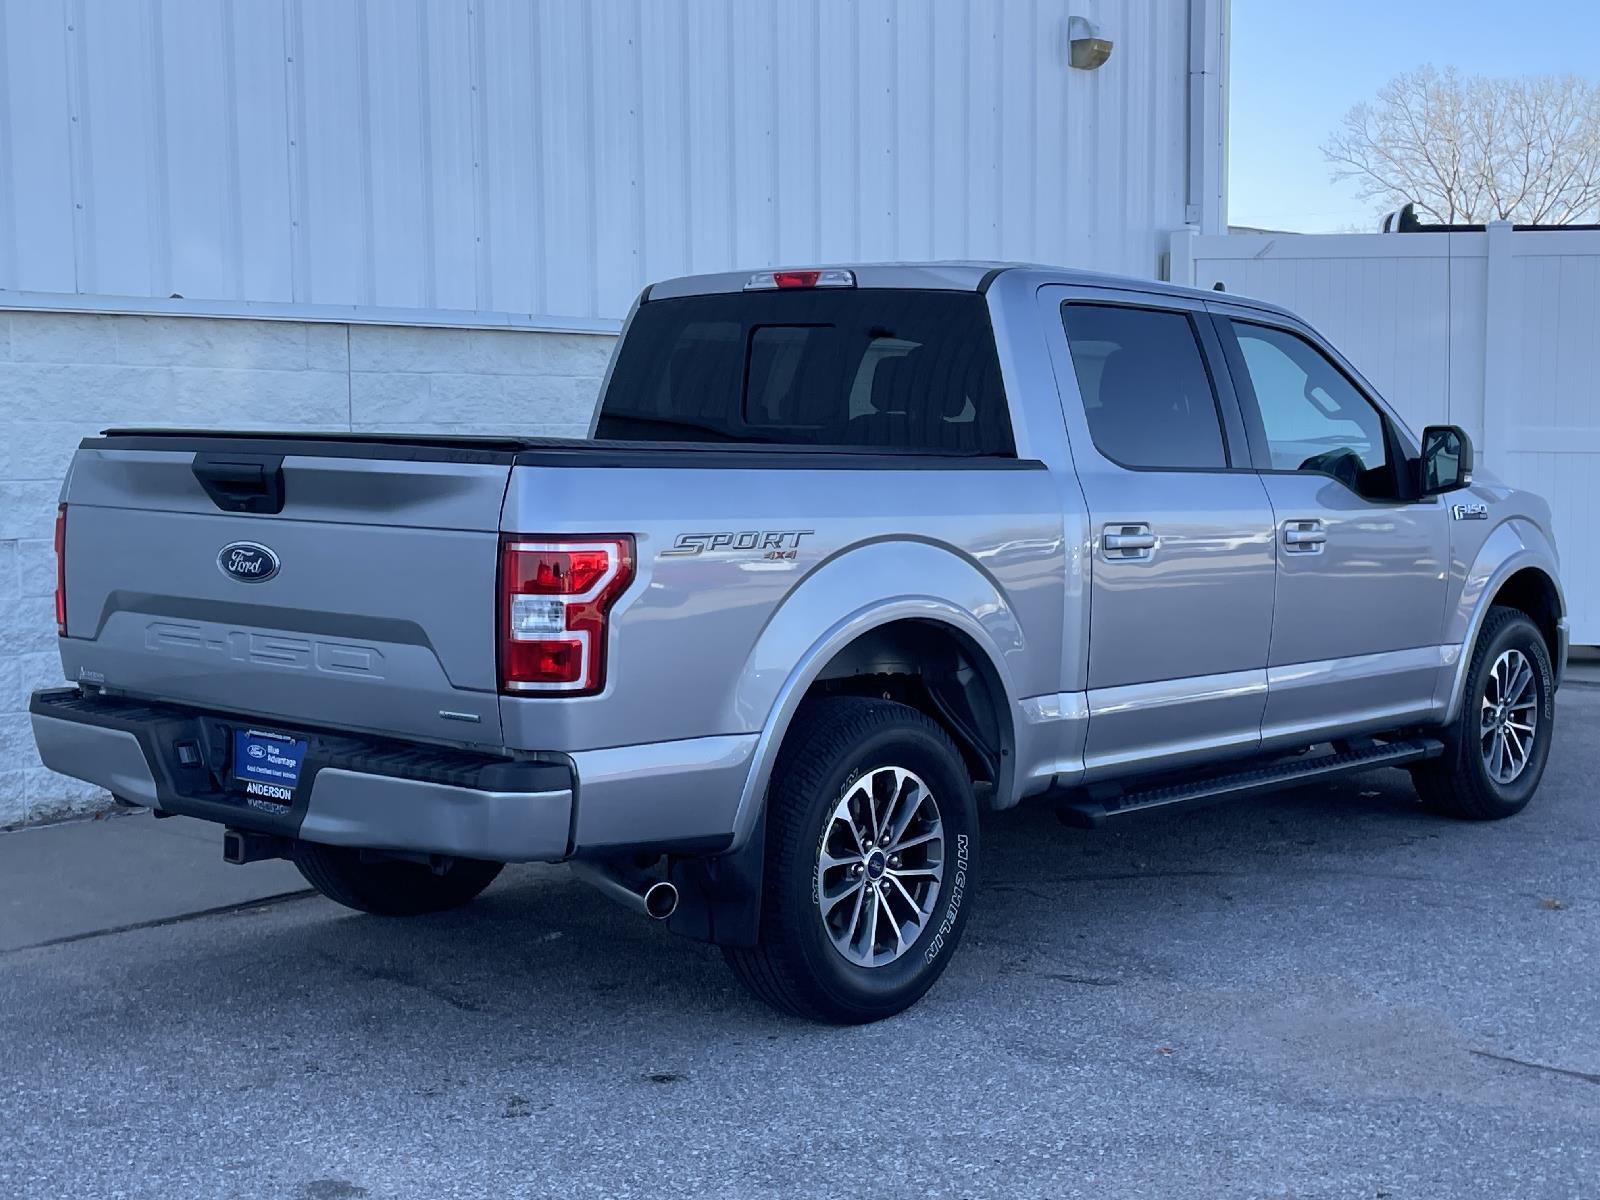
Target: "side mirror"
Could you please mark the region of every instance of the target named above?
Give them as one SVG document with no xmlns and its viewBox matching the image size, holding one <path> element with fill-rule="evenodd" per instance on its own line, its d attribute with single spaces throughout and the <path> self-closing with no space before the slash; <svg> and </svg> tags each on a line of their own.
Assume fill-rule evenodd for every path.
<svg viewBox="0 0 1600 1200">
<path fill-rule="evenodd" d="M 1452 424 L 1426 427 L 1422 435 L 1419 464 L 1420 472 L 1419 495 L 1428 496 L 1458 490 L 1471 484 L 1473 465 L 1473 450 L 1469 435 L 1461 428 Z"/>
</svg>

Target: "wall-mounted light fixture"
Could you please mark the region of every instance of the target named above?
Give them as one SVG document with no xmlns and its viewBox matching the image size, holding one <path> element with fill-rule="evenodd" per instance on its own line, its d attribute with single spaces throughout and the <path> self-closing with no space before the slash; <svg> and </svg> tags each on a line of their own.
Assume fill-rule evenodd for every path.
<svg viewBox="0 0 1600 1200">
<path fill-rule="evenodd" d="M 1113 44 L 1111 40 L 1101 36 L 1099 28 L 1086 18 L 1079 16 L 1070 16 L 1068 20 L 1069 62 L 1072 67 L 1085 70 L 1094 70 L 1103 65 L 1111 55 Z"/>
</svg>

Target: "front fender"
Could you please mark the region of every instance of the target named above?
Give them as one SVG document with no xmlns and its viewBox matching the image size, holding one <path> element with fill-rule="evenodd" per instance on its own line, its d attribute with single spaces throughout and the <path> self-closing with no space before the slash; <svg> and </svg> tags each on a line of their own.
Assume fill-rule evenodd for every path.
<svg viewBox="0 0 1600 1200">
<path fill-rule="evenodd" d="M 1005 695 L 1005 711 L 1009 716 L 1019 698 L 1015 680 L 1028 651 L 1025 633 L 1002 588 L 972 560 L 930 543 L 894 540 L 853 547 L 812 572 L 775 612 L 754 645 L 732 699 L 731 727 L 762 730 L 735 816 L 734 849 L 744 845 L 757 823 L 773 766 L 787 729 L 806 692 L 837 653 L 866 632 L 895 621 L 911 619 L 942 623 L 960 631 L 983 655 Z M 1007 792 L 1012 759 L 1008 756 L 999 785 L 1002 796 Z"/>
<path fill-rule="evenodd" d="M 1461 587 L 1446 616 L 1444 644 L 1450 646 L 1454 657 L 1453 668 L 1441 679 L 1441 687 L 1449 689 L 1444 699 L 1445 721 L 1454 720 L 1459 710 L 1475 641 L 1495 597 L 1502 585 L 1514 574 L 1528 568 L 1537 568 L 1553 581 L 1562 615 L 1567 611 L 1561 587 L 1556 549 L 1547 534 L 1532 520 L 1515 516 L 1500 523 L 1483 539 L 1472 562 L 1467 566 Z"/>
</svg>

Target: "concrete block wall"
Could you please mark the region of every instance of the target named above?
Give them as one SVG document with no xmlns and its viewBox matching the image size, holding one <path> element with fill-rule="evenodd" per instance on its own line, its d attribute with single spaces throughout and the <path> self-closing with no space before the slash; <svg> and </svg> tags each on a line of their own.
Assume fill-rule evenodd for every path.
<svg viewBox="0 0 1600 1200">
<path fill-rule="evenodd" d="M 79 440 L 108 427 L 137 425 L 255 429 L 435 432 L 584 436 L 614 338 L 602 335 L 183 317 L 0 311 L 0 828 L 94 810 L 109 802 L 105 794 L 42 768 L 33 745 L 25 704 L 32 689 L 63 682 L 55 645 L 53 524 L 61 479 Z"/>
</svg>

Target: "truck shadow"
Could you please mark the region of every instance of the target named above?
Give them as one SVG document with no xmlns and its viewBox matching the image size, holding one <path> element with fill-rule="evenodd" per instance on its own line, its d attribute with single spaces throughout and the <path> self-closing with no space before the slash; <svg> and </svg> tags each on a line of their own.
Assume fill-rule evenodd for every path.
<svg viewBox="0 0 1600 1200">
<path fill-rule="evenodd" d="M 979 885 L 965 943 L 938 989 L 901 1021 L 975 1002 L 1002 976 L 1027 988 L 1105 988 L 1180 977 L 1189 948 L 1206 939 L 1223 955 L 1232 924 L 1280 919 L 1285 909 L 1359 881 L 1453 886 L 1452 844 L 1481 838 L 1487 829 L 1443 821 L 1421 810 L 1403 774 L 1389 772 L 1204 811 L 1147 816 L 1128 829 L 1088 832 L 1062 827 L 1044 804 L 987 816 Z M 721 1036 L 769 1036 L 811 1028 L 773 1014 L 746 996 L 711 947 L 687 941 L 620 908 L 557 868 L 512 868 L 477 902 L 456 912 L 402 921 L 350 914 L 318 898 L 287 903 L 240 922 L 236 937 L 194 946 L 139 983 L 150 1004 L 194 974 L 232 982 L 206 993 L 222 1008 L 283 1010 L 283 1019 L 358 1031 L 366 1038 L 412 1041 L 422 1029 L 498 1026 L 526 1052 L 580 1030 L 668 1025 L 687 1035 L 698 1025 Z"/>
<path fill-rule="evenodd" d="M 1429 816 L 1396 771 L 1091 833 L 1059 826 L 1048 806 L 1023 806 L 985 819 L 967 936 L 940 983 L 908 1013 L 873 1026 L 829 1029 L 778 1016 L 744 994 L 713 948 L 682 940 L 551 868 L 513 868 L 473 906 L 414 921 L 358 916 L 311 897 L 8 956 L 18 1124 L 93 1119 L 80 1152 L 111 1164 L 180 1147 L 187 1161 L 225 1163 L 250 1195 L 288 1168 L 315 1183 L 395 1195 L 393 1180 L 436 1159 L 482 1173 L 515 1167 L 533 1188 L 591 1164 L 656 1171 L 640 1194 L 689 1178 L 682 1162 L 724 1161 L 759 1183 L 727 1194 L 798 1195 L 810 1162 L 871 1148 L 887 1194 L 945 1192 L 917 1164 L 1016 1162 L 1039 1172 L 1053 1153 L 1063 1195 L 1118 1153 L 1136 1157 L 1146 1179 L 1207 1179 L 1201 1147 L 1245 1145 L 1241 1171 L 1292 1160 L 1341 1121 L 1360 1133 L 1349 1154 L 1365 1170 L 1369 1130 L 1393 1127 L 1387 1153 L 1409 1171 L 1413 1114 L 1523 1139 L 1560 1130 L 1573 1146 L 1594 1142 L 1594 1003 L 1583 968 L 1595 959 L 1600 892 L 1592 870 L 1600 813 L 1592 799 L 1600 746 L 1576 720 L 1559 742 L 1538 801 L 1514 822 L 1466 824 Z"/>
<path fill-rule="evenodd" d="M 1545 900 L 1524 881 L 1547 878 L 1550 847 L 1597 837 L 1591 805 L 1593 696 L 1563 696 L 1567 734 L 1558 738 L 1538 800 L 1512 823 L 1454 823 L 1423 811 L 1404 773 L 1390 770 L 1200 810 L 1153 814 L 1098 832 L 1063 827 L 1043 801 L 984 816 L 975 901 L 962 946 L 937 987 L 912 1010 L 886 1025 L 964 1020 L 997 1004 L 1089 1022 L 1105 1018 L 1130 999 L 1168 986 L 1180 994 L 1199 976 L 1227 989 L 1270 986 L 1334 940 L 1377 961 L 1400 946 L 1460 935 L 1508 905 L 1536 911 Z M 874 1029 L 826 1030 L 781 1017 L 745 995 L 713 947 L 688 941 L 615 905 L 558 867 L 510 868 L 480 900 L 457 912 L 402 921 L 360 916 L 313 897 L 229 917 L 225 933 L 203 934 L 211 918 L 164 942 L 164 953 L 131 955 L 120 972 L 148 1012 L 177 1012 L 190 1029 L 248 1014 L 265 1028 L 317 1028 L 358 1035 L 363 1045 L 435 1060 L 442 1040 L 456 1048 L 503 1045 L 536 1059 L 605 1050 L 618 1035 L 668 1048 L 697 1039 L 872 1039 Z"/>
</svg>

